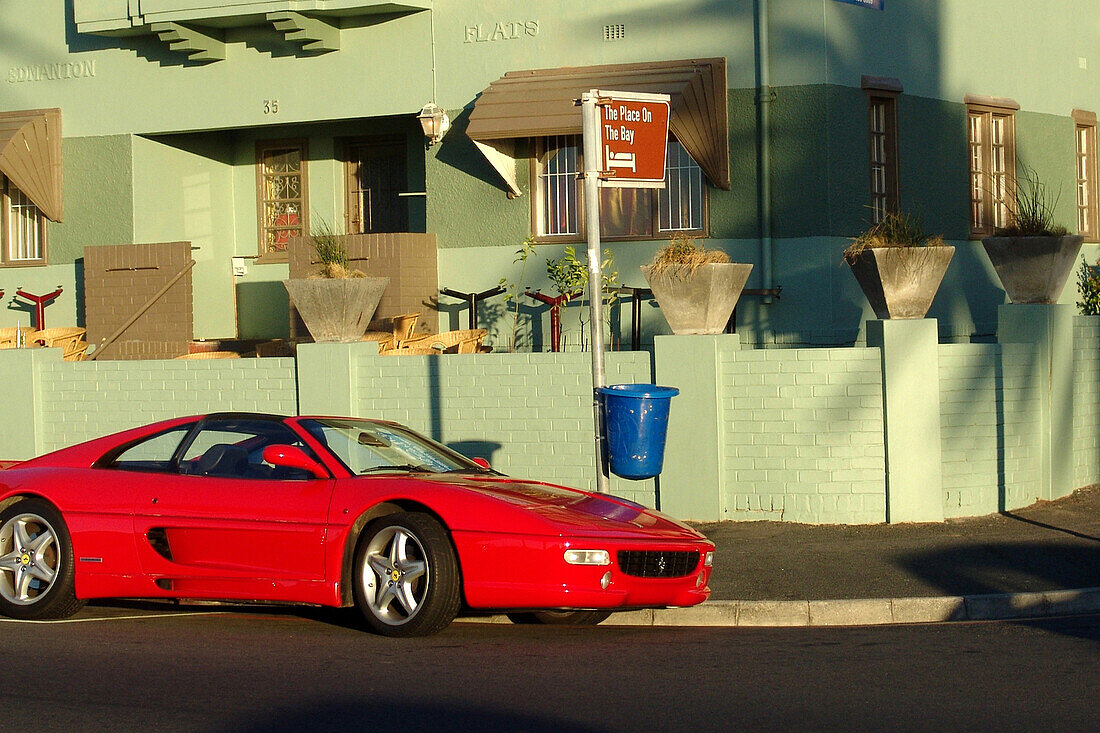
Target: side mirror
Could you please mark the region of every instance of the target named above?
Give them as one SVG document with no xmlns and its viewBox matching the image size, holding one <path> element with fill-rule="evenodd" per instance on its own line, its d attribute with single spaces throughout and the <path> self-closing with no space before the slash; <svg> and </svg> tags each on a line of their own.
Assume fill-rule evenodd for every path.
<svg viewBox="0 0 1100 733">
<path fill-rule="evenodd" d="M 474 457 L 470 459 L 470 460 L 477 465 L 485 469 L 491 469 L 489 461 L 481 457 Z"/>
<path fill-rule="evenodd" d="M 293 446 L 276 444 L 265 447 L 262 454 L 263 460 L 275 466 L 305 470 L 315 478 L 329 478 L 328 472 L 318 463 L 311 458 L 301 449 Z"/>
</svg>

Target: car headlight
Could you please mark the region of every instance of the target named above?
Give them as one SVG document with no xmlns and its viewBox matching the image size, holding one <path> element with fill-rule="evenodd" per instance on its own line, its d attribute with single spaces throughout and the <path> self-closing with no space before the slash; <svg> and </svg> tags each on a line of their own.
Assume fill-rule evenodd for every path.
<svg viewBox="0 0 1100 733">
<path fill-rule="evenodd" d="M 582 565 L 605 566 L 610 564 L 610 553 L 605 550 L 581 549 L 570 549 L 565 551 L 564 555 L 564 559 L 567 564 L 574 565 Z"/>
<path fill-rule="evenodd" d="M 710 551 L 705 554 L 704 565 L 706 567 L 713 567 L 714 555 L 714 551 Z"/>
</svg>

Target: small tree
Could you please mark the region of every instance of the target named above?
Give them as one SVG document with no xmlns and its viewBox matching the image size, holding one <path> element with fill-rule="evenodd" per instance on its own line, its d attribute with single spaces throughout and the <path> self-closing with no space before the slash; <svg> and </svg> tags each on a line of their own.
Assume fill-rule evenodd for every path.
<svg viewBox="0 0 1100 733">
<path fill-rule="evenodd" d="M 1084 257 L 1082 257 L 1081 266 L 1078 271 L 1078 290 L 1081 297 L 1077 304 L 1083 315 L 1100 315 L 1100 260 L 1094 265 L 1089 265 Z"/>
</svg>

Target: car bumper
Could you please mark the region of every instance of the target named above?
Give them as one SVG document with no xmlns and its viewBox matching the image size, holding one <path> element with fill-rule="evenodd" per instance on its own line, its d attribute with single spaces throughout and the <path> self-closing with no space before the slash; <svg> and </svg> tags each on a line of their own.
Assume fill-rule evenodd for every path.
<svg viewBox="0 0 1100 733">
<path fill-rule="evenodd" d="M 696 605 L 710 596 L 708 584 L 711 568 L 705 565 L 705 558 L 715 547 L 705 540 L 671 540 L 545 537 L 456 531 L 453 535 L 460 562 L 466 603 L 472 609 L 622 609 Z M 668 553 L 693 552 L 698 559 L 676 571 L 676 577 L 640 577 L 637 570 L 622 566 L 620 552 L 645 552 L 657 558 L 653 566 L 659 567 L 660 557 Z M 571 565 L 564 560 L 565 552 L 571 549 L 607 550 L 609 565 Z"/>
</svg>

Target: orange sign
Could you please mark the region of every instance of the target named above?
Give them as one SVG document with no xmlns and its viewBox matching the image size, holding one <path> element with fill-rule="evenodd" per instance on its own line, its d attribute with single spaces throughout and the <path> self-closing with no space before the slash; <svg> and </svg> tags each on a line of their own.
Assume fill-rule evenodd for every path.
<svg viewBox="0 0 1100 733">
<path fill-rule="evenodd" d="M 668 134 L 669 104 L 667 100 L 645 99 L 643 94 L 637 96 L 643 98 L 600 98 L 599 103 L 600 110 L 601 186 L 663 187 L 665 174 L 665 153 Z"/>
</svg>

